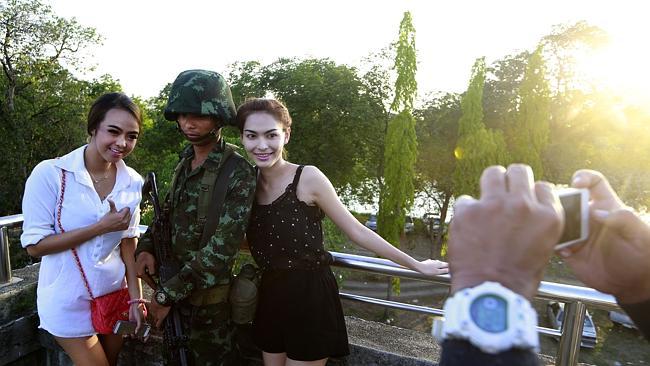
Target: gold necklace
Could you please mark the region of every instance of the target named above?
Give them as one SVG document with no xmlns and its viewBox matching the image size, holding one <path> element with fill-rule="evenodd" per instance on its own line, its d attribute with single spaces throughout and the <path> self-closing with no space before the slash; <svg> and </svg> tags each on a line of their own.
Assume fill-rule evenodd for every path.
<svg viewBox="0 0 650 366">
<path fill-rule="evenodd" d="M 110 169 L 103 177 L 97 178 L 91 173 L 88 171 L 89 174 L 94 184 L 98 184 L 108 179 L 110 173 Z"/>
</svg>

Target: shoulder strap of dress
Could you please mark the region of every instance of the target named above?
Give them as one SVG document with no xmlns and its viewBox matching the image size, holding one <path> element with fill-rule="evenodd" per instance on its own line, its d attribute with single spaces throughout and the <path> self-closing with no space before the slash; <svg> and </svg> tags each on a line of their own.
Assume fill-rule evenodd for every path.
<svg viewBox="0 0 650 366">
<path fill-rule="evenodd" d="M 298 188 L 297 187 L 301 174 L 302 171 L 304 167 L 304 165 L 300 165 L 297 169 L 292 183 L 292 187 L 294 190 Z"/>
</svg>

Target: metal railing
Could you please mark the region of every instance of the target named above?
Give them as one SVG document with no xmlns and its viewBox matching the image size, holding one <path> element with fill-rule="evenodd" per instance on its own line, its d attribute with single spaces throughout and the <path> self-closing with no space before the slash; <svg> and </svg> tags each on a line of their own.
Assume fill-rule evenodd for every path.
<svg viewBox="0 0 650 366">
<path fill-rule="evenodd" d="M 8 228 L 19 224 L 23 222 L 23 215 L 21 214 L 8 216 L 0 217 L 0 285 L 10 283 L 12 279 L 12 275 L 10 259 L 9 247 Z"/>
<path fill-rule="evenodd" d="M 540 299 L 557 301 L 565 303 L 563 326 L 561 330 L 537 326 L 538 332 L 545 335 L 559 337 L 559 343 L 556 358 L 556 365 L 567 366 L 577 365 L 586 308 L 588 306 L 606 310 L 620 310 L 613 296 L 602 293 L 590 288 L 542 281 L 535 297 Z M 449 275 L 442 275 L 429 277 L 396 264 L 389 260 L 344 253 L 332 252 L 334 259 L 334 266 L 344 268 L 378 274 L 409 279 L 418 280 L 449 287 L 451 283 Z M 0 242 L 2 246 L 0 250 L 0 285 L 11 281 L 11 269 L 9 261 L 9 250 L 7 232 L 7 228 L 22 223 L 23 215 L 0 217 Z M 344 299 L 373 304 L 386 307 L 432 315 L 443 316 L 445 311 L 439 309 L 386 300 L 341 292 L 340 297 Z M 145 232 L 146 226 L 140 225 L 140 231 Z"/>
<path fill-rule="evenodd" d="M 540 334 L 559 337 L 559 343 L 556 355 L 556 365 L 567 366 L 577 365 L 586 310 L 586 306 L 607 310 L 621 310 L 613 296 L 599 292 L 591 288 L 542 281 L 535 298 L 546 300 L 553 300 L 565 303 L 565 310 L 562 330 L 538 326 L 537 329 Z M 429 277 L 403 267 L 385 259 L 368 257 L 343 253 L 331 252 L 335 259 L 334 266 L 373 273 L 428 282 L 449 287 L 451 283 L 449 274 Z M 373 304 L 398 309 L 440 316 L 444 315 L 444 310 L 409 304 L 345 293 L 340 293 L 341 298 Z"/>
</svg>

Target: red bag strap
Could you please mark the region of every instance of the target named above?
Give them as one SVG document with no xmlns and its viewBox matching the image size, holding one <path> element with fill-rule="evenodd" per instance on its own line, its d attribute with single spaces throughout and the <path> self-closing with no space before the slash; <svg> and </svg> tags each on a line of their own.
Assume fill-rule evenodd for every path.
<svg viewBox="0 0 650 366">
<path fill-rule="evenodd" d="M 61 221 L 61 217 L 62 205 L 64 200 L 64 196 L 66 183 L 66 179 L 65 170 L 62 169 L 61 174 L 61 190 L 60 197 L 57 209 L 57 223 L 61 233 L 64 233 L 65 231 L 62 226 Z M 89 285 L 86 275 L 84 271 L 77 253 L 76 248 L 72 248 L 71 250 L 74 256 L 77 265 L 84 281 L 85 286 L 92 300 L 96 300 L 95 299 Z"/>
</svg>

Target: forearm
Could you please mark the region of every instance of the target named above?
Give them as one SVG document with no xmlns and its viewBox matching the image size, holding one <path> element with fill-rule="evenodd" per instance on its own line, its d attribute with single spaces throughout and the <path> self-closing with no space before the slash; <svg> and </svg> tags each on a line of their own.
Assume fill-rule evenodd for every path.
<svg viewBox="0 0 650 366">
<path fill-rule="evenodd" d="M 133 238 L 126 238 L 121 240 L 120 249 L 121 257 L 125 265 L 126 273 L 126 279 L 131 299 L 138 299 L 142 298 L 142 292 L 141 281 L 137 276 L 135 264 L 135 259 L 134 255 L 137 243 L 137 239 Z"/>
<path fill-rule="evenodd" d="M 74 248 L 87 241 L 97 236 L 104 234 L 102 227 L 98 221 L 97 223 L 81 228 L 51 235 L 44 238 L 36 244 L 28 246 L 26 249 L 29 254 L 34 257 L 41 257 L 45 255 L 53 254 Z"/>
<path fill-rule="evenodd" d="M 418 271 L 420 262 L 397 248 L 385 240 L 379 235 L 360 225 L 362 227 L 356 231 L 351 238 L 355 242 L 360 246 L 375 253 L 380 256 L 408 268 Z"/>
</svg>

